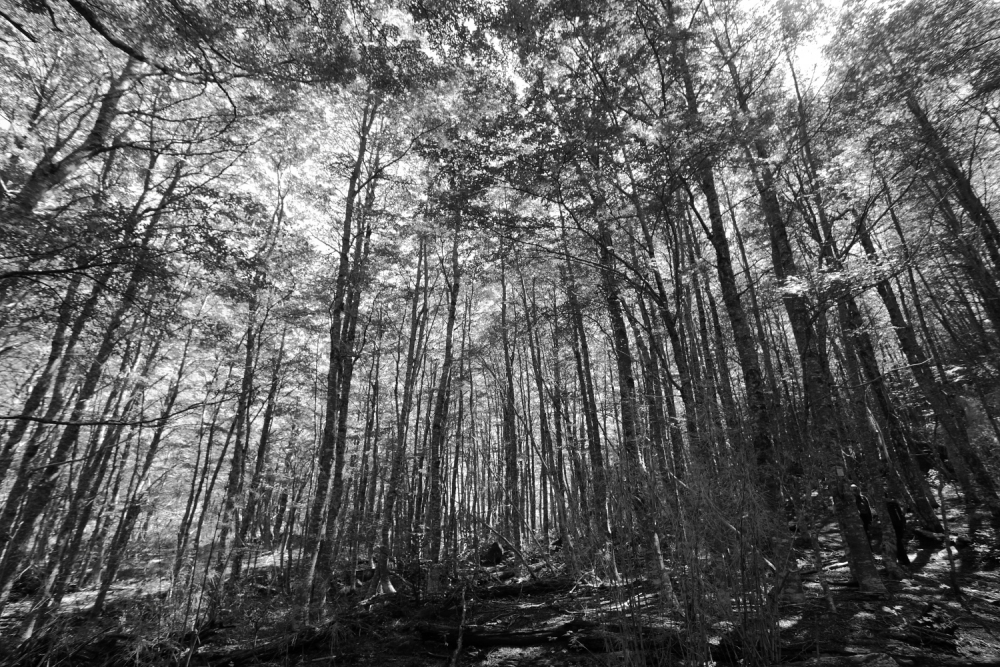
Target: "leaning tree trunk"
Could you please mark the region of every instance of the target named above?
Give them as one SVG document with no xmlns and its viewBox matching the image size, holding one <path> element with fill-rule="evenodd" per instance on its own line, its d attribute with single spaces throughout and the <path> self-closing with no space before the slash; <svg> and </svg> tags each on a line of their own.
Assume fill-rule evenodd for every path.
<svg viewBox="0 0 1000 667">
<path fill-rule="evenodd" d="M 185 345 L 176 376 L 169 389 L 155 429 L 141 466 L 135 477 L 135 493 L 128 501 L 112 540 L 107 561 L 92 611 L 95 614 L 100 613 L 107 595 L 116 576 L 141 510 L 141 490 L 154 463 L 164 436 L 170 415 L 178 397 L 186 366 L 193 331 L 192 327 Z"/>
<path fill-rule="evenodd" d="M 78 439 L 88 405 L 98 390 L 105 366 L 118 343 L 118 334 L 127 314 L 133 307 L 149 271 L 148 258 L 151 243 L 165 209 L 165 203 L 170 200 L 180 178 L 180 168 L 177 167 L 159 205 L 154 213 L 141 240 L 139 251 L 117 308 L 111 315 L 76 397 L 68 422 L 43 468 L 35 474 L 29 469 L 20 474 L 8 494 L 7 502 L 0 517 L 0 549 L 3 553 L 0 563 L 0 608 L 8 599 L 22 551 L 26 547 L 38 519 L 50 504 L 60 475 L 62 466 L 67 460 Z M 15 531 L 13 525 L 18 514 L 18 505 L 22 497 L 24 501 L 20 511 L 20 523 Z"/>
<path fill-rule="evenodd" d="M 820 346 L 820 337 L 805 297 L 796 290 L 786 289 L 782 298 L 792 329 L 800 359 L 805 395 L 809 405 L 812 440 L 820 443 L 837 457 L 842 449 L 842 436 L 838 426 L 841 416 L 837 406 L 835 383 L 829 367 L 829 362 Z M 845 479 L 837 477 L 829 484 L 848 555 L 849 563 L 852 574 L 863 589 L 882 593 L 886 590 L 875 567 L 871 549 L 852 498 L 848 494 Z M 756 182 L 770 233 L 773 266 L 777 280 L 785 284 L 797 275 L 793 252 L 778 200 L 772 175 L 766 163 L 768 153 L 757 141 L 750 158 L 755 161 Z"/>
<path fill-rule="evenodd" d="M 142 401 L 142 383 L 136 383 L 130 388 L 126 386 L 131 377 L 147 378 L 158 359 L 162 335 L 154 339 L 142 370 L 135 374 L 135 368 L 140 358 L 141 344 L 147 334 L 145 330 L 149 320 L 148 313 L 136 336 L 137 344 L 130 340 L 122 355 L 116 380 L 106 398 L 102 419 L 119 422 L 108 425 L 102 434 L 101 429 L 95 429 L 88 445 L 72 497 L 61 521 L 62 525 L 51 553 L 43 580 L 43 584 L 30 613 L 22 623 L 22 637 L 26 639 L 32 635 L 34 628 L 41 624 L 56 611 L 61 603 L 72 568 L 79 560 L 79 548 L 95 502 L 120 436 L 125 427 L 124 421 Z M 174 394 L 172 388 L 168 391 L 167 406 L 172 408 L 171 398 Z M 156 447 L 158 440 L 155 434 L 151 447 Z M 48 543 L 49 537 L 43 533 L 40 538 Z M 184 358 L 182 358 L 180 374 L 183 374 Z M 131 393 L 122 407 L 126 393 Z"/>
<path fill-rule="evenodd" d="M 702 224 L 716 254 L 716 269 L 723 301 L 731 326 L 746 390 L 747 406 L 750 416 L 750 440 L 768 506 L 774 511 L 778 511 L 780 503 L 778 473 L 774 466 L 770 404 L 763 379 L 757 347 L 740 295 L 716 183 L 715 166 L 709 155 L 704 154 L 694 169 L 706 203 L 710 226 Z M 675 49 L 674 55 L 679 67 L 688 111 L 692 118 L 699 119 L 701 113 L 690 67 L 683 50 Z"/>
<path fill-rule="evenodd" d="M 842 415 L 837 404 L 836 387 L 822 341 L 822 315 L 811 313 L 807 297 L 789 283 L 799 275 L 793 249 L 779 199 L 774 174 L 770 165 L 771 155 L 765 139 L 758 137 L 745 137 L 744 145 L 760 200 L 764 219 L 769 232 L 772 261 L 776 280 L 785 287 L 782 298 L 799 355 L 805 396 L 808 403 L 812 441 L 821 443 L 833 456 L 840 456 L 844 442 L 839 427 Z M 853 500 L 848 494 L 846 478 L 836 476 L 830 483 L 830 490 L 846 548 L 850 570 L 862 589 L 883 593 L 886 589 L 879 576 L 867 538 Z M 737 105 L 744 114 L 751 115 L 747 90 L 741 80 L 734 61 L 728 57 L 720 43 L 734 87 Z"/>
<path fill-rule="evenodd" d="M 973 451 L 966 425 L 961 417 L 962 409 L 952 394 L 945 389 L 931 371 L 931 359 L 925 354 L 912 325 L 903 312 L 898 299 L 887 279 L 881 278 L 876 284 L 876 289 L 886 309 L 898 342 L 907 360 L 911 374 L 931 407 L 949 439 L 960 454 L 966 456 Z M 997 514 L 997 503 L 995 482 L 979 461 L 975 468 L 976 480 L 987 495 L 992 512 Z M 869 231 L 861 221 L 858 226 L 859 238 L 863 248 L 870 258 L 877 257 L 876 250 Z M 888 212 L 904 244 L 901 225 L 896 218 L 895 208 L 890 200 L 888 204 Z"/>
<path fill-rule="evenodd" d="M 131 85 L 138 77 L 139 62 L 130 57 L 120 73 L 109 85 L 108 90 L 101 98 L 101 103 L 89 132 L 82 143 L 60 159 L 56 159 L 56 150 L 50 147 L 45 150 L 43 157 L 35 167 L 13 201 L 13 208 L 16 213 L 26 216 L 31 214 L 45 195 L 66 181 L 87 161 L 112 149 L 106 145 L 112 130 L 112 125 L 120 113 L 120 104 Z"/>
</svg>

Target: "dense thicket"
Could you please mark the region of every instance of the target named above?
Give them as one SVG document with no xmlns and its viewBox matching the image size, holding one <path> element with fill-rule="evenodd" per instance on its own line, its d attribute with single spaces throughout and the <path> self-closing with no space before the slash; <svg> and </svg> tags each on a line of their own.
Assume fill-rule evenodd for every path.
<svg viewBox="0 0 1000 667">
<path fill-rule="evenodd" d="M 0 611 L 33 580 L 21 634 L 28 638 L 51 620 L 70 591 L 95 586 L 94 613 L 101 613 L 116 582 L 150 557 L 170 593 L 178 630 L 216 620 L 262 556 L 308 619 L 319 618 L 360 559 L 371 561 L 373 594 L 407 583 L 428 587 L 494 542 L 520 555 L 563 544 L 572 571 L 610 579 L 649 577 L 692 628 L 753 608 L 763 623 L 800 566 L 790 555 L 789 518 L 806 537 L 832 513 L 839 523 L 852 573 L 863 589 L 884 592 L 884 577 L 901 575 L 890 522 L 874 554 L 849 486 L 857 483 L 883 518 L 898 503 L 924 529 L 941 532 L 939 483 L 954 483 L 968 509 L 1000 520 L 997 474 L 1000 230 L 994 217 L 1000 106 L 1000 12 L 985 2 L 844 3 L 627 0 L 510 3 L 481 9 L 476 3 L 202 2 L 21 1 L 0 12 L 0 602 Z"/>
</svg>

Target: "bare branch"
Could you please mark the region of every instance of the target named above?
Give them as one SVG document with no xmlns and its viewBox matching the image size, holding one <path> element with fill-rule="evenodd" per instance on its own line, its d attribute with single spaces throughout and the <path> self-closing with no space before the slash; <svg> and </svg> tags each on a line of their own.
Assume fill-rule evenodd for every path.
<svg viewBox="0 0 1000 667">
<path fill-rule="evenodd" d="M 80 421 L 69 421 L 49 419 L 24 415 L 0 415 L 0 421 L 13 421 L 22 420 L 49 425 L 66 426 L 138 426 L 166 421 L 181 414 L 206 406 L 219 405 L 223 401 L 217 401 L 210 403 L 196 403 L 166 415 L 130 421 L 110 420 Z"/>
<path fill-rule="evenodd" d="M 173 70 L 149 58 L 140 50 L 115 36 L 104 24 L 93 10 L 80 0 L 65 0 L 69 5 L 99 34 L 113 46 L 132 58 L 156 68 L 167 74 L 173 74 Z"/>
<path fill-rule="evenodd" d="M 19 32 L 32 42 L 37 43 L 38 41 L 25 27 L 8 14 L 1 9 L 0 10 L 0 17 L 6 21 Z"/>
</svg>

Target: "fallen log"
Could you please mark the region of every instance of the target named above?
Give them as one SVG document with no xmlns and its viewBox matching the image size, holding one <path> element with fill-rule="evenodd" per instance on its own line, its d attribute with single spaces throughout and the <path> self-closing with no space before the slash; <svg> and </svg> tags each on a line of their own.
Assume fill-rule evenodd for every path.
<svg viewBox="0 0 1000 667">
<path fill-rule="evenodd" d="M 475 596 L 482 600 L 489 599 L 514 598 L 531 595 L 540 595 L 567 592 L 573 589 L 576 584 L 571 578 L 560 578 L 556 579 L 536 580 L 522 583 L 501 585 L 475 590 Z"/>
<path fill-rule="evenodd" d="M 525 631 L 501 631 L 471 626 L 465 626 L 462 631 L 463 646 L 481 648 L 548 646 L 555 644 L 568 645 L 573 644 L 594 652 L 603 652 L 620 648 L 620 640 L 617 636 L 602 629 L 599 624 L 581 619 L 576 619 L 547 630 Z M 458 628 L 429 624 L 419 624 L 415 630 L 424 641 L 445 643 L 449 648 L 456 648 L 459 632 Z"/>
<path fill-rule="evenodd" d="M 677 660 L 684 659 L 691 648 L 680 631 L 670 629 L 644 626 L 625 626 L 618 624 L 602 624 L 578 618 L 552 628 L 529 631 L 504 631 L 472 626 L 462 628 L 462 646 L 483 649 L 502 648 L 520 648 L 540 646 L 557 646 L 597 653 L 611 653 L 625 650 L 647 652 L 658 659 L 669 656 Z M 421 623 L 415 629 L 423 641 L 443 644 L 453 650 L 458 644 L 459 630 L 453 627 Z M 720 664 L 744 664 L 743 658 L 753 651 L 724 640 L 720 645 L 708 647 L 713 660 Z"/>
<path fill-rule="evenodd" d="M 72 667 L 101 664 L 106 665 L 129 664 L 128 659 L 130 654 L 134 657 L 134 646 L 135 636 L 123 633 L 111 632 L 98 636 L 90 641 L 74 646 L 60 645 L 57 639 L 58 633 L 46 632 L 23 642 L 8 651 L 0 650 L 0 664 L 16 667 L 57 664 Z"/>
<path fill-rule="evenodd" d="M 257 665 L 265 661 L 283 659 L 293 655 L 299 655 L 336 646 L 340 652 L 344 653 L 345 641 L 345 634 L 356 636 L 362 633 L 357 619 L 343 619 L 318 628 L 306 628 L 274 640 L 243 649 L 232 649 L 198 653 L 194 656 L 191 664 L 207 667 L 240 667 L 244 665 Z"/>
<path fill-rule="evenodd" d="M 913 531 L 915 537 L 922 547 L 938 547 L 943 546 L 948 537 L 941 533 L 934 532 L 921 528 L 915 528 Z"/>
<path fill-rule="evenodd" d="M 298 654 L 319 648 L 333 639 L 333 633 L 330 627 L 301 630 L 288 636 L 259 645 L 251 648 L 204 653 L 194 656 L 193 664 L 203 665 L 207 667 L 226 666 L 239 667 Z"/>
</svg>

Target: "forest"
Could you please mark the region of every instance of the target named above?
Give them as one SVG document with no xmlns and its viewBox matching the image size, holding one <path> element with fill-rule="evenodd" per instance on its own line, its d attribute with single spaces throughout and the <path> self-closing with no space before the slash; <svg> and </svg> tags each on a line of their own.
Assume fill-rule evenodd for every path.
<svg viewBox="0 0 1000 667">
<path fill-rule="evenodd" d="M 992 0 L 10 0 L 0 3 L 0 665 L 556 665 L 1000 665 L 1000 226 L 996 220 L 1000 166 L 1000 6 Z"/>
</svg>

